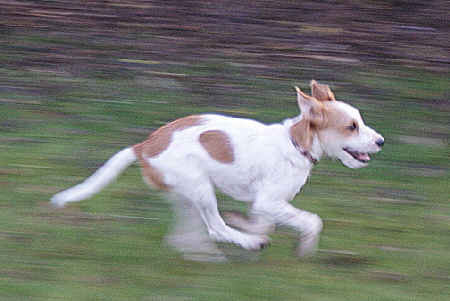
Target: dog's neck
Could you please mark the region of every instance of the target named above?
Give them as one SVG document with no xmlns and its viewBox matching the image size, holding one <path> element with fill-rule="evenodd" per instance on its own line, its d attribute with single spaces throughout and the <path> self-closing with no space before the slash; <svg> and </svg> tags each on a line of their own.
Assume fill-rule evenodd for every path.
<svg viewBox="0 0 450 301">
<path fill-rule="evenodd" d="M 311 144 L 311 150 L 303 149 L 301 145 L 292 137 L 291 132 L 291 127 L 302 119 L 302 115 L 298 117 L 293 119 L 288 119 L 284 121 L 284 125 L 288 131 L 291 137 L 291 141 L 293 145 L 297 151 L 308 159 L 311 163 L 316 164 L 318 163 L 322 154 L 320 150 L 320 146 L 319 146 L 317 141 L 317 137 L 313 137 Z"/>
<path fill-rule="evenodd" d="M 306 150 L 303 150 L 297 142 L 292 139 L 291 140 L 291 141 L 296 149 L 311 162 L 311 163 L 316 164 L 319 162 L 319 159 L 312 156 L 310 152 Z"/>
</svg>

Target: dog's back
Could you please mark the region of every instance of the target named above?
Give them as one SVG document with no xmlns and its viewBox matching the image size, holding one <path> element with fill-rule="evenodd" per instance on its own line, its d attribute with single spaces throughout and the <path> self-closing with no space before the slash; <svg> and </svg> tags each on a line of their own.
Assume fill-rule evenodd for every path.
<svg viewBox="0 0 450 301">
<path fill-rule="evenodd" d="M 197 187 L 202 183 L 194 183 L 194 179 L 203 182 L 207 181 L 234 198 L 243 201 L 254 201 L 260 185 L 268 185 L 275 182 L 282 181 L 284 186 L 293 185 L 289 199 L 300 189 L 307 177 L 312 166 L 307 159 L 299 155 L 291 141 L 288 129 L 281 124 L 265 125 L 253 120 L 208 114 L 196 116 L 196 122 L 181 128 L 172 126 L 171 141 L 164 149 L 159 149 L 157 155 L 152 148 L 160 139 L 157 132 L 151 135 L 147 141 L 134 147 L 144 167 L 144 174 L 153 187 L 161 187 L 158 183 L 164 182 L 164 187 L 172 187 L 183 190 L 187 189 L 186 184 L 188 178 L 191 182 L 189 187 Z M 293 165 L 302 170 L 288 168 Z M 179 124 L 188 122 L 179 120 Z M 159 175 L 156 170 L 161 171 Z"/>
</svg>

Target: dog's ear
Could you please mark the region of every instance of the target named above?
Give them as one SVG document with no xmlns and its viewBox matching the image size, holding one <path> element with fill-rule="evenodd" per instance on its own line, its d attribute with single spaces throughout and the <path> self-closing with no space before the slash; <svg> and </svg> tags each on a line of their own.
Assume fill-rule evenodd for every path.
<svg viewBox="0 0 450 301">
<path fill-rule="evenodd" d="M 297 92 L 297 99 L 300 110 L 304 116 L 308 119 L 314 119 L 322 109 L 322 105 L 318 102 L 316 98 L 312 96 L 310 96 L 304 93 L 297 87 L 295 87 L 295 88 Z"/>
<path fill-rule="evenodd" d="M 329 86 L 328 85 L 320 84 L 316 81 L 312 79 L 310 86 L 311 86 L 312 96 L 318 100 L 319 101 L 334 101 L 335 99 L 334 95 Z"/>
<path fill-rule="evenodd" d="M 311 151 L 312 140 L 318 129 L 324 125 L 324 109 L 323 105 L 314 97 L 308 95 L 304 93 L 297 87 L 295 87 L 297 94 L 297 98 L 298 104 L 303 116 L 300 120 L 293 125 L 290 130 L 291 134 L 291 138 L 305 151 Z"/>
</svg>

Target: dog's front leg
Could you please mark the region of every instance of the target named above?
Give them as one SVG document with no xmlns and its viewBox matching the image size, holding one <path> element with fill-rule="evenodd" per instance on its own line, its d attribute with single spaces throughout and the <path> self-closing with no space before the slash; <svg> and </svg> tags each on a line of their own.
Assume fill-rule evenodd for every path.
<svg viewBox="0 0 450 301">
<path fill-rule="evenodd" d="M 318 247 L 319 237 L 323 227 L 322 219 L 316 214 L 301 210 L 294 207 L 290 204 L 286 202 L 279 202 L 275 203 L 267 202 L 258 203 L 256 203 L 252 209 L 253 212 L 257 214 L 265 215 L 274 220 L 278 224 L 287 226 L 292 228 L 300 233 L 299 240 L 299 245 L 297 251 L 297 255 L 302 258 L 314 255 L 317 251 Z M 261 203 L 265 203 L 265 205 L 261 207 Z"/>
</svg>

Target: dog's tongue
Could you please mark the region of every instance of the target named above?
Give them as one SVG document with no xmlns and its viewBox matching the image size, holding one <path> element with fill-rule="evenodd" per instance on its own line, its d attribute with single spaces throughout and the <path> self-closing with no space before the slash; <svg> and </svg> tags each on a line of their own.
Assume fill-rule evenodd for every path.
<svg viewBox="0 0 450 301">
<path fill-rule="evenodd" d="M 368 154 L 366 153 L 357 153 L 357 156 L 358 160 L 363 161 L 365 162 L 370 160 L 370 158 Z"/>
<path fill-rule="evenodd" d="M 370 160 L 370 158 L 368 154 L 366 153 L 355 151 L 350 150 L 346 148 L 342 149 L 345 150 L 347 152 L 357 160 L 361 161 L 362 162 L 366 162 Z"/>
</svg>

